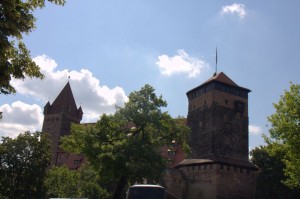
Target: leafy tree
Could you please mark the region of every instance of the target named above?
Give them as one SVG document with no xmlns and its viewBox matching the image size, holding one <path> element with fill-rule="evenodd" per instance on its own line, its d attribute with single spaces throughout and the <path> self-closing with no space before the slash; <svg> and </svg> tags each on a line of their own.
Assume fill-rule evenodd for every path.
<svg viewBox="0 0 300 199">
<path fill-rule="evenodd" d="M 81 195 L 87 198 L 92 199 L 97 199 L 101 198 L 102 199 L 106 199 L 111 198 L 111 193 L 112 191 L 110 187 L 111 187 L 112 181 L 111 179 L 106 179 L 98 175 L 98 174 L 94 168 L 87 162 L 81 167 L 80 168 L 78 172 L 80 173 L 80 180 L 79 184 Z"/>
<path fill-rule="evenodd" d="M 275 199 L 293 199 L 300 198 L 300 192 L 296 190 L 291 189 L 281 182 L 286 179 L 283 171 L 286 166 L 282 160 L 286 153 L 286 151 L 281 149 L 276 146 L 275 147 L 276 143 L 271 145 L 257 147 L 250 152 L 251 156 L 251 161 L 261 169 L 258 175 L 256 183 L 257 183 L 256 194 L 255 199 L 268 199 L 270 198 Z"/>
<path fill-rule="evenodd" d="M 101 181 L 94 169 L 93 169 L 88 165 L 84 165 L 78 170 L 69 170 L 66 166 L 58 167 L 53 167 L 47 172 L 47 176 L 45 181 L 45 185 L 47 190 L 48 197 L 67 198 L 83 197 L 91 199 L 99 199 L 97 198 L 106 199 L 110 196 L 106 191 L 101 188 L 100 183 Z"/>
<path fill-rule="evenodd" d="M 291 83 L 290 90 L 285 90 L 278 103 L 274 105 L 276 112 L 268 118 L 268 119 L 272 125 L 270 132 L 271 139 L 266 138 L 267 143 L 276 143 L 276 148 L 281 148 L 286 151 L 283 157 L 283 161 L 285 165 L 284 172 L 287 178 L 284 182 L 288 187 L 300 189 L 300 125 L 300 85 L 294 84 Z"/>
<path fill-rule="evenodd" d="M 10 94 L 16 92 L 14 87 L 10 83 L 11 78 L 13 77 L 17 79 L 24 79 L 26 75 L 31 78 L 35 77 L 38 78 L 44 78 L 43 74 L 40 72 L 40 68 L 32 61 L 29 51 L 26 47 L 22 40 L 22 36 L 24 33 L 27 34 L 34 30 L 36 18 L 34 17 L 33 13 L 37 8 L 41 8 L 45 6 L 45 0 L 1 0 L 0 5 L 0 94 Z M 65 0 L 47 0 L 59 5 L 64 5 Z"/>
<path fill-rule="evenodd" d="M 6 137 L 2 138 L 2 142 L 0 145 L 0 193 L 5 197 L 12 199 L 16 198 L 21 199 L 33 198 L 39 199 L 44 197 L 45 191 L 43 184 L 44 179 L 46 174 L 46 169 L 49 165 L 51 156 L 50 147 L 50 140 L 48 135 L 37 132 L 35 133 L 25 132 L 24 134 L 20 134 L 16 139 Z"/>
<path fill-rule="evenodd" d="M 166 166 L 166 162 L 159 153 L 160 146 L 169 145 L 174 138 L 186 148 L 186 140 L 189 130 L 187 126 L 175 121 L 167 112 L 163 112 L 162 108 L 167 106 L 167 102 L 162 99 L 162 96 L 157 97 L 153 88 L 149 85 L 145 85 L 141 90 L 133 92 L 129 95 L 129 100 L 124 107 L 118 107 L 114 115 L 103 115 L 95 126 L 86 127 L 81 125 L 73 125 L 71 128 L 71 135 L 62 139 L 62 145 L 65 150 L 77 153 L 83 153 L 94 167 L 99 169 L 99 176 L 106 176 L 112 179 L 118 179 L 118 183 L 113 198 L 118 199 L 124 194 L 124 188 L 130 183 L 141 182 L 145 179 L 157 182 Z"/>
<path fill-rule="evenodd" d="M 54 167 L 50 169 L 47 173 L 47 177 L 45 181 L 45 185 L 47 189 L 47 193 L 49 197 L 74 198 L 78 196 L 79 196 L 79 191 L 77 187 L 79 179 L 79 174 L 78 172 L 69 170 L 67 167 L 63 166 L 61 167 Z"/>
</svg>

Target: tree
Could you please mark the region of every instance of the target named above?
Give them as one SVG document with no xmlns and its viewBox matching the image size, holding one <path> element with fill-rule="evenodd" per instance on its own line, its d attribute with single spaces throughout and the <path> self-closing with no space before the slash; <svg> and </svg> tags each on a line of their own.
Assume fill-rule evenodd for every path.
<svg viewBox="0 0 300 199">
<path fill-rule="evenodd" d="M 57 197 L 64 198 L 74 198 L 79 196 L 79 191 L 77 186 L 78 184 L 79 178 L 79 174 L 78 172 L 69 170 L 67 167 L 63 166 L 61 167 L 54 167 L 50 169 L 47 173 L 47 176 L 45 180 L 45 185 L 47 189 L 47 193 L 49 197 L 54 197 L 59 198 Z"/>
<path fill-rule="evenodd" d="M 101 176 L 99 176 L 95 169 L 87 162 L 84 165 L 79 168 L 79 174 L 80 179 L 79 183 L 80 191 L 81 195 L 87 198 L 92 199 L 99 199 L 99 198 L 103 199 L 107 199 L 111 198 L 112 193 L 111 186 L 113 180 L 109 179 L 106 179 Z"/>
<path fill-rule="evenodd" d="M 0 193 L 5 197 L 12 199 L 18 198 L 20 199 L 33 198 L 39 199 L 44 197 L 45 191 L 43 184 L 44 179 L 46 174 L 46 169 L 50 163 L 51 154 L 50 149 L 50 140 L 48 135 L 43 133 L 36 132 L 36 133 L 25 132 L 24 134 L 20 134 L 16 139 L 6 137 L 2 138 L 2 142 L 0 145 Z"/>
<path fill-rule="evenodd" d="M 124 188 L 130 183 L 141 182 L 145 179 L 155 182 L 157 182 L 166 166 L 166 161 L 159 153 L 159 149 L 164 145 L 171 145 L 172 140 L 175 139 L 185 147 L 189 130 L 187 126 L 175 121 L 168 113 L 160 110 L 168 105 L 161 97 L 157 97 L 153 89 L 150 85 L 146 85 L 139 91 L 132 92 L 129 96 L 129 100 L 124 107 L 118 107 L 114 115 L 103 115 L 95 126 L 89 126 L 73 125 L 71 128 L 71 134 L 67 137 L 62 138 L 62 145 L 65 150 L 77 153 L 83 153 L 94 167 L 99 169 L 100 176 L 106 176 L 112 179 L 118 179 L 118 183 L 113 198 L 116 199 L 120 198 L 124 192 Z"/>
<path fill-rule="evenodd" d="M 293 199 L 300 198 L 300 192 L 297 190 L 291 189 L 282 183 L 286 178 L 284 174 L 284 170 L 285 166 L 284 162 L 282 160 L 286 153 L 286 151 L 279 148 L 275 146 L 275 144 L 270 145 L 257 147 L 250 152 L 251 156 L 251 161 L 260 168 L 260 172 L 258 173 L 256 190 L 256 194 L 255 199 L 270 199 L 268 198 L 276 199 Z"/>
<path fill-rule="evenodd" d="M 82 197 L 92 199 L 97 199 L 99 198 L 104 199 L 108 199 L 109 195 L 106 191 L 101 188 L 100 184 L 101 180 L 97 174 L 94 169 L 87 164 L 85 164 L 78 170 L 69 170 L 66 166 L 58 167 L 54 167 L 47 171 L 47 176 L 45 181 L 45 185 L 47 189 L 47 193 L 48 197 L 65 198 L 71 198 Z"/>
<path fill-rule="evenodd" d="M 278 103 L 274 105 L 276 112 L 272 115 L 268 117 L 268 119 L 272 126 L 270 130 L 270 135 L 271 139 L 265 139 L 269 143 L 276 143 L 276 147 L 281 148 L 286 151 L 285 155 L 283 157 L 283 162 L 285 163 L 285 167 L 284 172 L 287 178 L 284 183 L 291 188 L 295 188 L 300 189 L 300 125 L 300 85 L 294 84 L 291 83 L 290 90 L 285 90 Z"/>
<path fill-rule="evenodd" d="M 11 77 L 18 79 L 24 79 L 26 75 L 31 78 L 35 77 L 38 78 L 44 78 L 43 74 L 40 72 L 40 68 L 33 62 L 30 56 L 30 52 L 22 41 L 22 36 L 24 33 L 27 34 L 34 30 L 36 18 L 34 17 L 33 13 L 37 8 L 41 8 L 45 6 L 45 0 L 2 0 L 0 3 L 0 94 L 10 94 L 16 92 L 14 87 L 10 83 Z M 47 0 L 59 5 L 64 5 L 65 0 Z"/>
</svg>

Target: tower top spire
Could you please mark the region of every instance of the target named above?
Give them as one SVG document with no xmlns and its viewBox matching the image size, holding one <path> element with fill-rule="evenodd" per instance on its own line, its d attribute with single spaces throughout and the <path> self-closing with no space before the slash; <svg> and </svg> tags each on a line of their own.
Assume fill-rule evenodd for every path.
<svg viewBox="0 0 300 199">
<path fill-rule="evenodd" d="M 213 76 L 216 76 L 217 74 L 217 63 L 218 59 L 217 54 L 217 46 L 216 48 L 215 61 L 215 72 Z"/>
</svg>

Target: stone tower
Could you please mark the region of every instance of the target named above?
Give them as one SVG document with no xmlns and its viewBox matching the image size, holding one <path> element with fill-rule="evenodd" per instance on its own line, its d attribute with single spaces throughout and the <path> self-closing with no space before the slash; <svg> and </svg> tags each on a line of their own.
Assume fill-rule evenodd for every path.
<svg viewBox="0 0 300 199">
<path fill-rule="evenodd" d="M 239 86 L 223 73 L 221 72 L 199 86 L 187 92 L 188 102 L 189 100 L 187 122 L 191 129 L 190 145 L 192 150 L 193 158 L 208 158 L 212 156 L 219 156 L 244 160 L 248 162 L 248 94 L 250 90 Z"/>
<path fill-rule="evenodd" d="M 70 134 L 70 129 L 71 123 L 80 123 L 83 113 L 81 107 L 77 108 L 71 88 L 69 82 L 68 82 L 51 105 L 49 102 L 45 105 L 44 110 L 44 119 L 43 124 L 42 131 L 50 134 L 52 142 L 52 146 L 51 151 L 52 152 L 51 165 L 59 166 L 59 159 L 66 155 L 59 147 L 60 143 L 60 137 L 66 135 Z"/>
<path fill-rule="evenodd" d="M 188 102 L 188 109 L 187 124 L 191 128 L 190 141 L 190 146 L 192 151 L 192 155 L 190 159 L 185 159 L 172 170 L 168 171 L 166 176 L 164 182 L 168 190 L 180 198 L 187 199 L 253 199 L 255 194 L 256 179 L 258 168 L 249 161 L 248 154 L 248 94 L 251 90 L 239 86 L 222 72 L 215 75 L 201 85 L 187 92 Z"/>
</svg>

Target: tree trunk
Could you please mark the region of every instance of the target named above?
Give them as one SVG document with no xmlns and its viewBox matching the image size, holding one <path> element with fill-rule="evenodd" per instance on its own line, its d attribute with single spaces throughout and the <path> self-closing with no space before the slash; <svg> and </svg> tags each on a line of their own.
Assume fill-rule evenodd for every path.
<svg viewBox="0 0 300 199">
<path fill-rule="evenodd" d="M 127 176 L 121 176 L 118 183 L 116 190 L 114 194 L 113 199 L 121 199 L 123 191 L 127 183 Z"/>
</svg>

